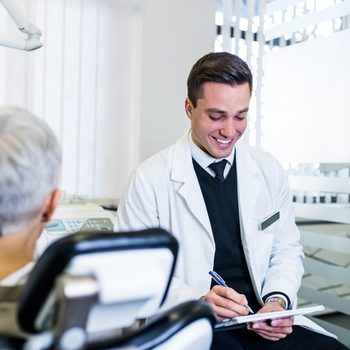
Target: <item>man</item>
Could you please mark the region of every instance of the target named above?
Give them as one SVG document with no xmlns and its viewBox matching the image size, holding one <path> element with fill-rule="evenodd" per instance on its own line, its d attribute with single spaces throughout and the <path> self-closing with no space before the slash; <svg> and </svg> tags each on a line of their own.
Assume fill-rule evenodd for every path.
<svg viewBox="0 0 350 350">
<path fill-rule="evenodd" d="M 287 178 L 279 163 L 269 154 L 253 149 L 239 141 L 247 126 L 247 116 L 252 89 L 252 76 L 248 67 L 239 57 L 226 53 L 211 53 L 201 58 L 193 67 L 188 78 L 188 96 L 185 101 L 185 111 L 191 123 L 191 132 L 171 146 L 142 163 L 133 175 L 117 211 L 116 227 L 120 229 L 138 229 L 155 226 L 167 229 L 178 239 L 180 246 L 178 261 L 168 300 L 169 306 L 190 298 L 199 298 L 208 302 L 213 306 L 219 320 L 240 315 L 247 315 L 247 304 L 256 312 L 278 311 L 296 306 L 296 297 L 303 273 L 302 261 L 303 255 L 299 239 L 299 232 L 295 224 Z M 250 325 L 248 330 L 218 333 L 214 337 L 213 349 L 308 349 L 311 345 L 318 349 L 338 349 L 345 348 L 332 338 L 297 326 L 291 317 L 270 322 L 262 322 Z M 229 288 L 213 283 L 209 274 L 212 269 L 222 276 Z M 299 323 L 310 327 L 310 322 L 301 316 Z M 326 332 L 312 323 L 319 332 Z"/>
<path fill-rule="evenodd" d="M 58 183 L 61 164 L 61 151 L 57 139 L 46 123 L 23 109 L 11 108 L 0 108 L 0 286 L 7 286 L 24 283 L 33 263 L 33 256 L 37 240 L 45 226 L 50 219 L 57 205 L 59 197 Z"/>
</svg>

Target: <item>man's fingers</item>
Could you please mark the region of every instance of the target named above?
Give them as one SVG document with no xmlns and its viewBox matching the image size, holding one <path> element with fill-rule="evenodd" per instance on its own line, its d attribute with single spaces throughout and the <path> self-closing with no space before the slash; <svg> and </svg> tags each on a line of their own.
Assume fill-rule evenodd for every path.
<svg viewBox="0 0 350 350">
<path fill-rule="evenodd" d="M 211 291 L 225 299 L 225 304 L 223 305 L 222 306 L 234 311 L 235 311 L 240 315 L 245 315 L 249 313 L 246 310 L 247 300 L 245 296 L 245 295 L 237 293 L 234 289 L 220 286 L 214 286 Z"/>
<path fill-rule="evenodd" d="M 275 319 L 252 323 L 248 324 L 248 329 L 253 331 L 264 338 L 269 340 L 276 341 L 282 339 L 286 337 L 294 331 L 292 327 L 293 323 L 293 317 L 287 317 L 285 318 Z M 267 303 L 257 312 L 260 313 L 278 311 L 282 307 L 277 303 Z"/>
<path fill-rule="evenodd" d="M 223 287 L 219 286 L 215 286 L 214 285 L 213 290 L 224 297 L 233 301 L 238 304 L 243 306 L 248 304 L 246 303 L 248 303 L 246 298 L 245 295 L 238 293 L 233 289 L 231 288 Z"/>
<path fill-rule="evenodd" d="M 293 328 L 291 327 L 276 327 L 270 326 L 266 323 L 261 322 L 259 323 L 252 323 L 248 325 L 248 329 L 253 331 L 264 338 L 267 339 L 275 341 L 278 340 L 283 339 L 293 332 Z"/>
<path fill-rule="evenodd" d="M 243 295 L 238 293 L 231 288 L 220 286 L 214 286 L 208 293 L 200 299 L 209 302 L 213 306 L 218 318 L 229 318 L 249 314 L 245 306 L 247 302 L 246 301 L 246 297 Z"/>
<path fill-rule="evenodd" d="M 210 295 L 205 296 L 203 299 L 211 304 L 214 308 L 214 310 L 219 318 L 230 318 L 242 315 L 246 315 L 248 312 L 245 307 L 238 304 L 230 300 L 223 297 Z"/>
<path fill-rule="evenodd" d="M 283 333 L 288 334 L 292 333 L 292 326 L 281 327 L 277 327 L 272 325 L 270 326 L 268 323 L 262 322 L 258 323 L 252 323 L 251 328 L 254 330 L 262 330 L 270 332 Z"/>
<path fill-rule="evenodd" d="M 258 334 L 270 337 L 272 337 L 276 338 L 281 339 L 285 338 L 288 334 L 287 334 L 284 332 L 280 332 L 276 330 L 274 332 L 266 331 L 268 330 L 264 330 L 258 329 L 260 330 L 256 330 L 256 334 L 257 332 Z"/>
<path fill-rule="evenodd" d="M 268 320 L 265 322 L 252 322 L 253 329 L 254 328 L 258 329 L 260 328 L 268 330 L 279 329 L 292 329 L 292 324 L 288 322 L 289 323 L 278 323 L 274 322 L 275 320 L 270 321 Z"/>
<path fill-rule="evenodd" d="M 259 335 L 264 338 L 268 340 L 275 341 L 281 340 L 282 339 L 286 337 L 286 335 L 281 336 L 283 337 L 278 337 L 278 336 L 274 334 L 272 335 L 269 333 L 264 332 L 260 331 L 262 332 L 255 332 Z"/>
<path fill-rule="evenodd" d="M 288 317 L 288 318 L 275 319 L 270 321 L 270 324 L 275 327 L 291 327 L 293 324 L 293 319 L 292 317 Z"/>
<path fill-rule="evenodd" d="M 219 320 L 221 320 L 234 317 L 239 316 L 239 314 L 233 310 L 227 309 L 227 308 L 214 305 L 214 310 Z"/>
</svg>

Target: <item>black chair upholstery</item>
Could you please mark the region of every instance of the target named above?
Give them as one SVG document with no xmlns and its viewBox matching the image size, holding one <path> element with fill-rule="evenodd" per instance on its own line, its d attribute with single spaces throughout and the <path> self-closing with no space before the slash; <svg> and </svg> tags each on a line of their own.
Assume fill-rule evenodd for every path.
<svg viewBox="0 0 350 350">
<path fill-rule="evenodd" d="M 133 232 L 108 233 L 104 232 L 80 232 L 65 237 L 55 242 L 45 251 L 36 264 L 29 278 L 20 300 L 18 308 L 18 321 L 23 330 L 28 333 L 37 333 L 43 331 L 36 326 L 36 319 L 38 315 L 54 286 L 57 276 L 63 273 L 65 269 L 73 258 L 79 255 L 85 255 L 95 253 L 100 253 L 143 250 L 148 249 L 158 249 L 165 247 L 170 250 L 174 257 L 170 275 L 168 279 L 167 286 L 162 299 L 161 304 L 163 303 L 168 289 L 175 266 L 178 247 L 177 242 L 173 236 L 160 228 L 151 229 Z"/>
<path fill-rule="evenodd" d="M 24 345 L 26 350 L 60 349 L 65 350 L 96 349 L 116 349 L 133 348 L 143 350 L 153 349 L 161 350 L 198 349 L 205 350 L 210 348 L 215 320 L 214 312 L 208 304 L 200 301 L 192 301 L 181 304 L 165 312 L 152 316 L 165 301 L 175 267 L 178 248 L 177 240 L 166 231 L 157 228 L 133 232 L 79 232 L 56 241 L 50 245 L 37 262 L 20 296 L 17 315 L 19 324 L 28 337 Z M 0 346 L 4 344 L 4 349 L 17 349 L 22 347 L 24 340 L 0 336 Z M 125 310 L 138 311 L 120 327 L 111 326 L 110 320 L 124 319 Z M 109 261 L 124 261 L 124 265 L 117 264 L 101 265 L 104 257 Z M 133 284 L 119 276 L 130 277 Z M 119 299 L 119 288 L 123 289 L 122 299 Z M 82 291 L 82 297 L 75 296 L 77 290 Z M 98 319 L 98 332 L 93 326 Z M 131 274 L 117 275 L 125 270 Z M 110 313 L 105 320 L 103 312 Z M 132 308 L 133 303 L 138 305 L 136 309 Z M 153 316 L 147 320 L 139 315 L 146 317 Z M 80 342 L 75 343 L 80 335 Z M 147 293 L 142 299 L 142 293 Z M 73 333 L 78 329 L 80 333 Z"/>
<path fill-rule="evenodd" d="M 25 339 L 0 333 L 0 350 L 18 350 L 23 349 L 23 346 L 25 342 Z"/>
</svg>

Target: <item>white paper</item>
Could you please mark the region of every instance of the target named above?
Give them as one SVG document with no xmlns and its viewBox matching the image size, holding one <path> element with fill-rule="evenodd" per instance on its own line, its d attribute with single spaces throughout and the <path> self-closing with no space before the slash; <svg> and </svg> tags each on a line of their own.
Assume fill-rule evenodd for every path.
<svg viewBox="0 0 350 350">
<path fill-rule="evenodd" d="M 292 316 L 310 314 L 318 311 L 322 311 L 326 308 L 322 305 L 317 306 L 288 310 L 280 311 L 265 313 L 258 313 L 245 316 L 240 316 L 233 318 L 225 320 L 216 324 L 214 328 L 219 328 L 231 326 L 238 324 L 241 324 L 251 322 L 255 322 L 267 320 L 283 318 Z"/>
</svg>

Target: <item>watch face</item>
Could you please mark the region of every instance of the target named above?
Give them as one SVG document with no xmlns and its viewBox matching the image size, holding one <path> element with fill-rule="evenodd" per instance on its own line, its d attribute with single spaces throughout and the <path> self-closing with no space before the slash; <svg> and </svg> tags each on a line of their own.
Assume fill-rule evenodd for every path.
<svg viewBox="0 0 350 350">
<path fill-rule="evenodd" d="M 285 310 L 286 308 L 286 304 L 284 299 L 279 297 L 272 297 L 268 299 L 267 302 L 276 302 L 280 304 Z"/>
</svg>

